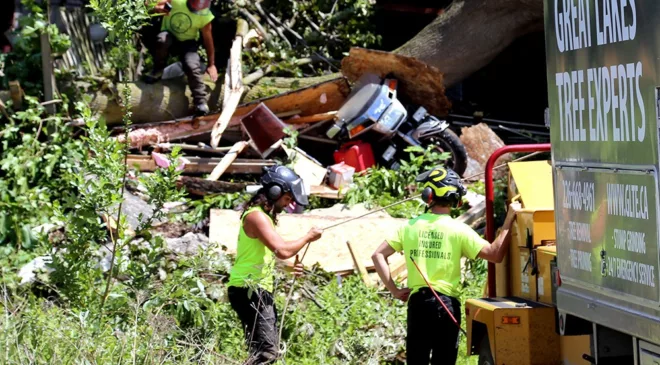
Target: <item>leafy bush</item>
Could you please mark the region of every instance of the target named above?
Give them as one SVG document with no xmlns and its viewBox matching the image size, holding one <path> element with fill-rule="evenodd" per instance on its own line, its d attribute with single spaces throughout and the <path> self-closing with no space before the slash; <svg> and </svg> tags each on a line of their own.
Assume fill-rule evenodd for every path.
<svg viewBox="0 0 660 365">
<path fill-rule="evenodd" d="M 22 86 L 27 95 L 38 97 L 43 95 L 42 63 L 40 37 L 43 32 L 49 36 L 52 54 L 62 54 L 72 45 L 68 35 L 60 34 L 56 25 L 48 23 L 48 16 L 45 3 L 37 4 L 36 0 L 22 0 L 23 5 L 32 14 L 19 18 L 20 32 L 17 36 L 13 51 L 7 54 L 0 54 L 0 65 L 4 64 L 4 69 L 0 67 L 1 85 L 4 90 L 8 87 L 8 82 L 14 80 L 20 80 Z"/>
</svg>

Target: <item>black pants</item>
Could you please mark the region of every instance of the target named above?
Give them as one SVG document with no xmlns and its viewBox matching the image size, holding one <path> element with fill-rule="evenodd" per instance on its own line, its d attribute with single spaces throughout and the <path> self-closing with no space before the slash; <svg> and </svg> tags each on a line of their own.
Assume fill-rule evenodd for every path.
<svg viewBox="0 0 660 365">
<path fill-rule="evenodd" d="M 249 288 L 232 287 L 228 287 L 228 297 L 231 305 L 238 315 L 243 325 L 247 344 L 248 344 L 250 356 L 246 364 L 271 364 L 277 360 L 279 350 L 277 324 L 277 312 L 274 303 L 273 297 L 271 293 L 262 289 L 253 290 L 248 298 Z"/>
<path fill-rule="evenodd" d="M 422 364 L 440 364 L 451 365 L 455 364 L 457 358 L 459 335 L 458 327 L 453 322 L 446 311 L 434 296 L 430 289 L 422 288 L 409 298 L 407 316 L 407 330 L 406 351 L 407 363 L 415 365 Z M 438 294 L 449 310 L 460 324 L 461 320 L 460 302 L 455 298 Z"/>
<path fill-rule="evenodd" d="M 201 69 L 201 59 L 198 53 L 198 46 L 197 41 L 193 40 L 183 41 L 178 41 L 173 35 L 166 31 L 158 33 L 156 44 L 155 42 L 153 53 L 154 61 L 154 71 L 159 72 L 164 69 L 170 52 L 177 54 L 181 62 L 189 84 L 195 105 L 205 102 L 206 98 L 206 87 L 203 81 L 203 73 Z"/>
</svg>

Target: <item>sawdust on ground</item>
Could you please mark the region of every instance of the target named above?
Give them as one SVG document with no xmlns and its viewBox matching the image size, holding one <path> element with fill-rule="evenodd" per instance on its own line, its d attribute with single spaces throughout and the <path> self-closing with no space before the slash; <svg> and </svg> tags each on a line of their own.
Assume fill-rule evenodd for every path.
<svg viewBox="0 0 660 365">
<path fill-rule="evenodd" d="M 350 240 L 358 258 L 367 269 L 373 268 L 371 256 L 375 250 L 382 242 L 396 233 L 397 229 L 408 221 L 404 219 L 393 218 L 381 212 L 349 222 L 325 231 L 321 239 L 312 243 L 304 259 L 303 263 L 310 266 L 317 263 L 325 270 L 331 272 L 343 272 L 352 270 L 355 266 L 345 241 Z M 327 209 L 320 209 L 308 214 L 282 214 L 278 218 L 277 232 L 286 240 L 297 239 L 314 227 L 323 228 L 361 214 L 367 211 L 365 207 L 350 210 L 349 214 L 341 211 L 341 206 Z M 235 253 L 240 223 L 240 211 L 213 209 L 211 213 L 210 232 L 210 242 L 216 242 L 226 246 L 229 253 Z M 389 259 L 391 267 L 397 267 L 404 259 L 403 255 L 397 254 Z"/>
</svg>

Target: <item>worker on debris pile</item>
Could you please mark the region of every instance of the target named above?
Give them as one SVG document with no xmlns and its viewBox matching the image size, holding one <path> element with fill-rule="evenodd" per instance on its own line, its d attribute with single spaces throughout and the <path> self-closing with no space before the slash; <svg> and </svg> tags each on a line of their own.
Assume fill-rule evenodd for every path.
<svg viewBox="0 0 660 365">
<path fill-rule="evenodd" d="M 497 263 L 501 262 L 508 250 L 510 239 L 510 230 L 516 214 L 521 209 L 518 203 L 511 204 L 501 231 L 493 243 L 489 243 L 467 225 L 450 217 L 451 208 L 461 203 L 466 191 L 457 173 L 447 168 L 437 167 L 418 176 L 416 180 L 423 184 L 422 198 L 427 205 L 425 213 L 409 221 L 392 237 L 381 244 L 372 256 L 375 267 L 383 283 L 394 297 L 408 304 L 406 350 L 407 364 L 455 364 L 458 350 L 461 315 L 460 303 L 458 299 L 461 274 L 461 258 L 466 257 L 470 259 L 480 258 Z M 392 278 L 387 259 L 391 255 L 402 250 L 405 255 L 408 273 L 407 288 L 398 288 Z M 445 305 L 437 302 L 435 292 Z M 428 279 L 431 289 L 426 283 Z"/>
<path fill-rule="evenodd" d="M 212 0 L 159 0 L 151 12 L 165 14 L 162 20 L 161 31 L 157 36 L 153 51 L 154 65 L 153 70 L 144 77 L 145 82 L 153 83 L 161 79 L 169 54 L 173 53 L 179 56 L 190 87 L 194 103 L 194 114 L 203 115 L 210 113 L 206 100 L 207 94 L 201 67 L 201 59 L 198 53 L 198 42 L 200 30 L 203 37 L 203 41 L 208 60 L 206 71 L 214 83 L 218 77 L 215 62 L 215 53 L 211 21 L 215 18 L 209 8 Z M 154 0 L 147 0 L 148 3 Z"/>
<path fill-rule="evenodd" d="M 277 325 L 277 313 L 273 299 L 274 263 L 273 255 L 282 260 L 293 258 L 305 244 L 318 240 L 323 232 L 317 228 L 311 229 L 308 233 L 296 240 L 286 241 L 275 231 L 274 227 L 277 223 L 277 215 L 293 201 L 302 206 L 308 205 L 308 197 L 304 194 L 302 179 L 286 166 L 273 166 L 264 170 L 261 180 L 262 187 L 244 208 L 241 218 L 242 222 L 238 239 L 236 261 L 231 271 L 228 286 L 228 297 L 232 307 L 236 312 L 243 325 L 250 354 L 249 364 L 268 364 L 277 360 L 279 352 Z M 294 267 L 294 275 L 299 276 L 303 274 L 303 267 L 296 256 Z"/>
</svg>

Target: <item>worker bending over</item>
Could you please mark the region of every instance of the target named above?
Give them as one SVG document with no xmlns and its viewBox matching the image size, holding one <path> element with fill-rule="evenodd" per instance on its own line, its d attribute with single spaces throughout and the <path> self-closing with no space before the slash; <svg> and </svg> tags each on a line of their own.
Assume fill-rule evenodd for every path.
<svg viewBox="0 0 660 365">
<path fill-rule="evenodd" d="M 467 225 L 450 217 L 450 209 L 461 202 L 466 190 L 457 174 L 450 169 L 439 167 L 419 175 L 416 180 L 423 184 L 422 198 L 428 206 L 425 213 L 409 221 L 392 237 L 381 244 L 372 256 L 375 267 L 382 281 L 395 298 L 408 303 L 406 351 L 408 364 L 455 364 L 458 350 L 461 315 L 460 303 L 458 299 L 462 256 L 473 260 L 477 257 L 496 263 L 502 262 L 510 242 L 510 230 L 516 214 L 520 209 L 519 203 L 511 204 L 501 232 L 491 245 Z M 393 253 L 402 251 L 405 255 L 408 273 L 407 288 L 398 288 L 392 279 L 387 260 Z M 445 305 L 447 310 L 439 303 L 426 283 L 424 277 L 428 280 Z M 453 321 L 447 311 L 451 312 L 457 323 Z M 415 267 L 416 262 L 420 270 Z"/>
<path fill-rule="evenodd" d="M 308 205 L 308 199 L 303 190 L 302 179 L 291 170 L 283 165 L 265 169 L 261 179 L 262 187 L 246 206 L 241 217 L 242 221 L 238 239 L 236 261 L 230 273 L 228 293 L 229 301 L 243 324 L 250 354 L 247 364 L 269 364 L 277 360 L 279 351 L 276 310 L 273 295 L 274 266 L 275 262 L 273 256 L 285 260 L 295 256 L 305 244 L 318 240 L 322 234 L 321 229 L 313 228 L 305 235 L 296 240 L 284 241 L 274 229 L 277 222 L 277 215 L 293 201 L 302 206 Z M 304 270 L 297 258 L 294 267 L 294 275 L 300 276 Z"/>
</svg>

